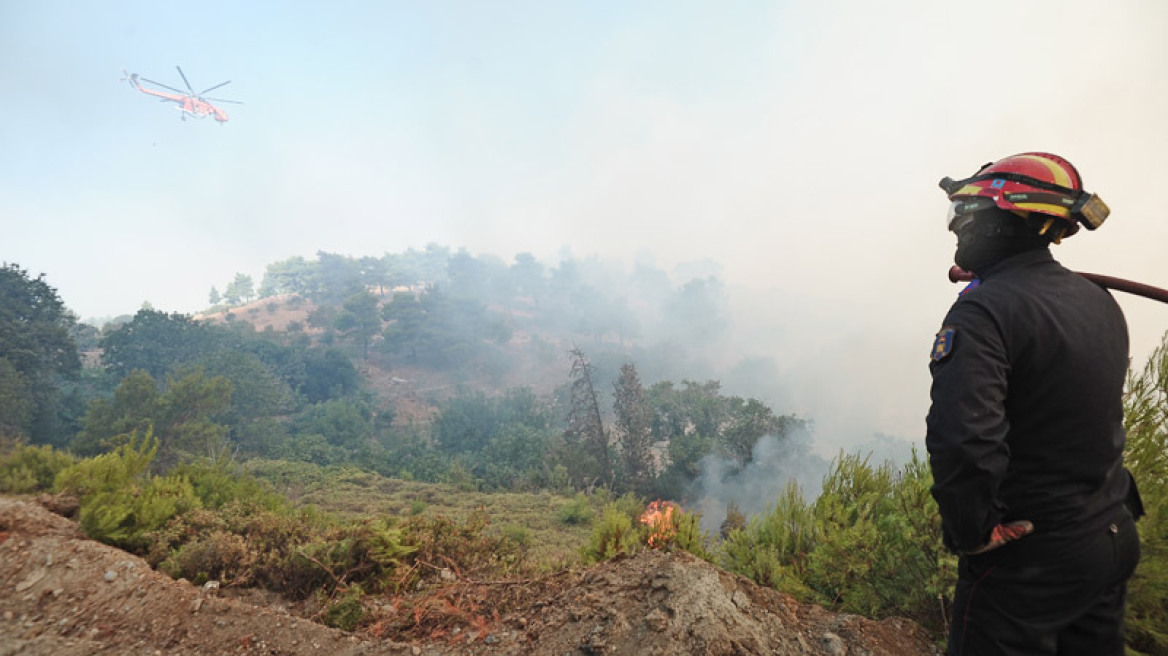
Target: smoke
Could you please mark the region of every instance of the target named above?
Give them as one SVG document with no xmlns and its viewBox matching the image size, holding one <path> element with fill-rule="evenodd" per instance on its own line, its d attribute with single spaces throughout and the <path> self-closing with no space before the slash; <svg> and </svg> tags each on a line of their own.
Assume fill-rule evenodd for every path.
<svg viewBox="0 0 1168 656">
<path fill-rule="evenodd" d="M 740 469 L 733 460 L 713 454 L 706 456 L 700 463 L 701 473 L 694 484 L 697 511 L 701 513 L 701 527 L 704 532 L 717 533 L 726 515 L 727 508 L 732 502 L 747 517 L 764 513 L 792 482 L 798 486 L 805 501 L 810 502 L 817 498 L 820 492 L 823 478 L 829 470 L 830 462 L 812 452 L 810 448 L 811 436 L 808 431 L 798 431 L 788 436 L 765 435 L 756 444 L 750 462 Z"/>
<path fill-rule="evenodd" d="M 711 454 L 702 459 L 699 464 L 701 472 L 694 485 L 691 497 L 697 499 L 693 506 L 701 515 L 700 524 L 703 531 L 714 534 L 719 532 L 730 504 L 735 504 L 739 512 L 749 518 L 766 512 L 791 484 L 796 484 L 805 503 L 813 503 L 821 493 L 823 479 L 829 473 L 835 459 L 828 460 L 812 451 L 812 430 L 798 430 L 787 436 L 765 435 L 755 445 L 750 462 L 740 469 L 734 460 Z M 886 464 L 897 470 L 912 457 L 913 447 L 911 443 L 881 434 L 876 434 L 872 441 L 847 450 L 867 458 L 870 465 L 874 467 Z"/>
</svg>

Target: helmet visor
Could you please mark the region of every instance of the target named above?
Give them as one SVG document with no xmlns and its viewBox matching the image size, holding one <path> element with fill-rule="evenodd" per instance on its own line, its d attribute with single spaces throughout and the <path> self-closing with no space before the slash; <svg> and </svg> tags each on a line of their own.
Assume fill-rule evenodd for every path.
<svg viewBox="0 0 1168 656">
<path fill-rule="evenodd" d="M 995 199 L 984 197 L 964 197 L 951 202 L 946 217 L 946 226 L 949 231 L 956 233 L 969 224 L 978 212 L 996 206 Z"/>
</svg>

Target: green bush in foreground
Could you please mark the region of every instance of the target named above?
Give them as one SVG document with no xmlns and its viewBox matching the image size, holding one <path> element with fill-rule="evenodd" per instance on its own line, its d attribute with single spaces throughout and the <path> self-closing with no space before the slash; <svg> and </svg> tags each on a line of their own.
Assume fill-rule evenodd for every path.
<svg viewBox="0 0 1168 656">
<path fill-rule="evenodd" d="M 47 491 L 51 489 L 55 478 L 59 472 L 74 464 L 75 460 L 70 454 L 55 450 L 50 445 L 36 446 L 14 443 L 7 449 L 0 449 L 0 493 L 9 494 L 27 494 Z"/>
<path fill-rule="evenodd" d="M 1137 523 L 1141 540 L 1141 561 L 1129 583 L 1126 619 L 1126 640 L 1129 654 L 1168 654 L 1168 341 L 1164 341 L 1153 353 L 1141 373 L 1129 372 L 1125 402 L 1125 426 L 1127 433 L 1127 448 L 1124 460 L 1137 481 L 1147 515 Z"/>
<path fill-rule="evenodd" d="M 822 495 L 812 504 L 804 503 L 797 489 L 791 487 L 766 514 L 751 521 L 745 529 L 731 531 L 721 550 L 721 562 L 726 569 L 748 576 L 759 583 L 784 590 L 806 601 L 873 618 L 906 616 L 939 633 L 945 631 L 944 599 L 950 597 L 957 559 L 946 552 L 941 542 L 940 521 L 929 493 L 931 481 L 927 465 L 915 455 L 896 476 L 888 466 L 873 467 L 856 455 L 841 455 L 824 482 Z"/>
<path fill-rule="evenodd" d="M 586 563 L 600 562 L 621 555 L 631 555 L 643 547 L 645 538 L 641 531 L 634 525 L 634 521 L 627 513 L 620 510 L 614 502 L 605 505 L 600 517 L 594 524 L 588 544 L 582 548 L 581 555 Z"/>
<path fill-rule="evenodd" d="M 149 534 L 176 516 L 202 506 L 189 481 L 183 475 L 155 476 L 149 474 L 148 467 L 158 449 L 158 443 L 149 429 L 140 440 L 132 433 L 126 443 L 111 452 L 78 462 L 57 474 L 55 486 L 60 491 L 80 497 L 80 525 L 89 537 L 133 552 L 141 552 L 149 543 Z"/>
</svg>

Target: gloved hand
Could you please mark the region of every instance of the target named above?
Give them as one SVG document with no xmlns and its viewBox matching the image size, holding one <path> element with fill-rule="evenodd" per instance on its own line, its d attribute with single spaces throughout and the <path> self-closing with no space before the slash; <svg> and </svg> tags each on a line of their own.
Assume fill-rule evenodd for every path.
<svg viewBox="0 0 1168 656">
<path fill-rule="evenodd" d="M 1025 520 L 1018 520 L 1003 524 L 997 524 L 992 530 L 990 540 L 984 545 L 966 554 L 969 555 L 978 555 L 998 548 L 1008 543 L 1019 539 L 1033 532 L 1034 528 L 1032 522 Z"/>
</svg>

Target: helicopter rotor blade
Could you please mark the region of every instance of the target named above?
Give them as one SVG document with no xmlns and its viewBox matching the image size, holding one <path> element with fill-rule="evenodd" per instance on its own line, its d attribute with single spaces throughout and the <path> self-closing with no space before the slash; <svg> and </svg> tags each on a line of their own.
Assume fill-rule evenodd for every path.
<svg viewBox="0 0 1168 656">
<path fill-rule="evenodd" d="M 221 103 L 244 104 L 246 104 L 242 101 L 237 101 L 224 99 L 210 98 L 203 98 L 203 100 L 217 102 Z"/>
<path fill-rule="evenodd" d="M 227 81 L 211 87 L 200 92 L 197 95 L 201 97 L 208 92 L 213 90 L 224 86 L 231 83 L 231 79 Z"/>
<path fill-rule="evenodd" d="M 151 80 L 141 77 L 137 78 L 142 81 L 176 92 L 182 94 L 186 94 L 186 92 L 182 90 Z"/>
<path fill-rule="evenodd" d="M 176 68 L 182 78 L 188 89 L 192 95 L 196 95 L 192 87 L 180 67 L 176 65 Z"/>
</svg>

